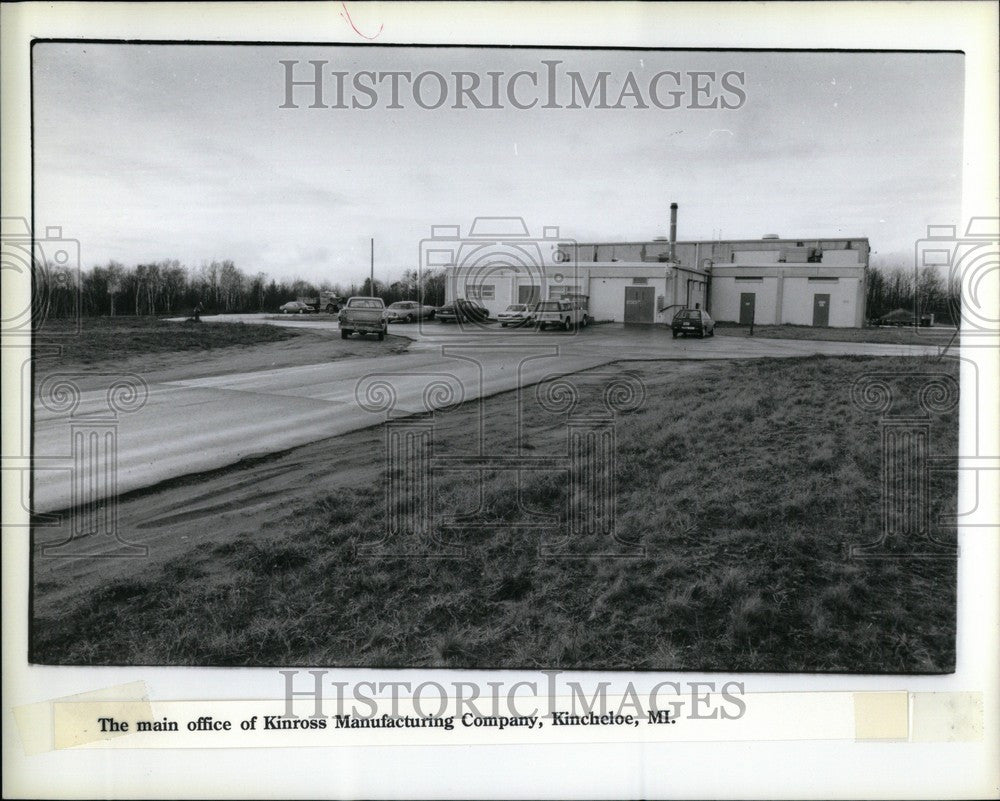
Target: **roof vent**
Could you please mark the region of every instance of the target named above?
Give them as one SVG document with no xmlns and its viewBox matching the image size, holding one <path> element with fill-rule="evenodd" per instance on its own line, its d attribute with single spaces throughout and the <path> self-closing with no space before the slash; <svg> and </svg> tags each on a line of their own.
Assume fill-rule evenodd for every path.
<svg viewBox="0 0 1000 801">
<path fill-rule="evenodd" d="M 765 240 L 777 240 L 781 237 L 777 234 L 767 234 L 762 237 Z"/>
</svg>

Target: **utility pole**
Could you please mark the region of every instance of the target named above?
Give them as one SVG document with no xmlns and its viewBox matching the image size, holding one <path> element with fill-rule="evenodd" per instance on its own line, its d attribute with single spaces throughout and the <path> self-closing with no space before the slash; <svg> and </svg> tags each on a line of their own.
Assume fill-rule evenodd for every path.
<svg viewBox="0 0 1000 801">
<path fill-rule="evenodd" d="M 370 295 L 374 297 L 375 296 L 374 287 L 374 239 L 372 236 L 371 240 L 370 263 Z"/>
</svg>

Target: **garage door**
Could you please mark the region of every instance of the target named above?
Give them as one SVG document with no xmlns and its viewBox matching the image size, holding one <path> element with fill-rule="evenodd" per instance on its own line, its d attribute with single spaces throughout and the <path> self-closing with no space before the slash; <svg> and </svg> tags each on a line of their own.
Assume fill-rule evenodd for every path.
<svg viewBox="0 0 1000 801">
<path fill-rule="evenodd" d="M 628 324 L 653 324 L 654 317 L 655 288 L 642 286 L 626 286 L 625 291 L 625 299 L 624 322 Z"/>
</svg>

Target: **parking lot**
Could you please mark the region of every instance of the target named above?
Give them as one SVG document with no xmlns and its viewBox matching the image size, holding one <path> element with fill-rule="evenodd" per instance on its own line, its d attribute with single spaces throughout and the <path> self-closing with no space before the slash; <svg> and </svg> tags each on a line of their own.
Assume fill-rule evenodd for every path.
<svg viewBox="0 0 1000 801">
<path fill-rule="evenodd" d="M 586 328 L 572 331 L 552 330 L 539 331 L 530 326 L 502 328 L 495 320 L 477 324 L 442 323 L 432 319 L 410 323 L 391 323 L 388 333 L 410 339 L 413 343 L 410 351 L 422 351 L 451 345 L 496 347 L 508 343 L 527 346 L 555 346 L 564 354 L 607 352 L 611 356 L 604 361 L 623 359 L 696 358 L 754 358 L 820 355 L 883 355 L 887 356 L 938 355 L 937 342 L 921 346 L 858 342 L 844 342 L 802 339 L 736 337 L 680 338 L 674 340 L 669 329 L 662 326 L 627 326 L 621 323 L 592 324 Z M 292 318 L 268 314 L 249 314 L 202 318 L 208 321 L 239 322 L 282 325 L 287 327 L 336 331 L 340 329 L 335 316 L 323 314 Z"/>
</svg>

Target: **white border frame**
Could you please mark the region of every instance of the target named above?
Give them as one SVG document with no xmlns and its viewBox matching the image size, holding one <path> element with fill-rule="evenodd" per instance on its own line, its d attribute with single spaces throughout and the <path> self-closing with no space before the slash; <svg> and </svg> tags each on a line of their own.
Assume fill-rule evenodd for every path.
<svg viewBox="0 0 1000 801">
<path fill-rule="evenodd" d="M 26 667 L 27 537 L 4 533 L 3 747 L 5 796 L 41 797 L 254 797 L 289 796 L 468 797 L 472 795 L 540 797 L 666 796 L 673 797 L 975 797 L 998 795 L 998 577 L 1000 570 L 995 528 L 964 537 L 960 576 L 958 673 L 942 677 L 749 675 L 747 692 L 844 690 L 983 691 L 986 733 L 982 742 L 934 745 L 837 742 L 677 743 L 652 746 L 497 747 L 284 749 L 266 754 L 256 750 L 194 751 L 63 751 L 25 758 L 10 714 L 13 706 L 136 680 L 145 681 L 154 699 L 278 697 L 282 686 L 276 670 Z M 386 25 L 375 43 L 479 43 L 588 46 L 891 49 L 963 50 L 966 61 L 965 167 L 962 228 L 970 216 L 997 215 L 997 6 L 989 2 L 933 3 L 594 4 L 350 4 L 351 16 L 362 31 Z M 31 37 L 359 42 L 336 2 L 324 3 L 232 3 L 192 4 L 30 3 L 2 4 L 2 214 L 30 218 L 28 48 Z M 997 411 L 997 350 L 968 354 L 980 363 L 979 409 Z M 4 353 L 4 406 L 8 412 L 26 391 L 8 371 Z M 671 674 L 681 681 L 732 678 L 720 675 Z M 16 503 L 4 491 L 4 520 L 14 520 Z M 996 443 L 996 417 L 979 422 Z M 5 435 L 21 422 L 4 415 Z M 344 671 L 373 678 L 379 671 Z M 963 453 L 969 431 L 963 426 Z"/>
</svg>

